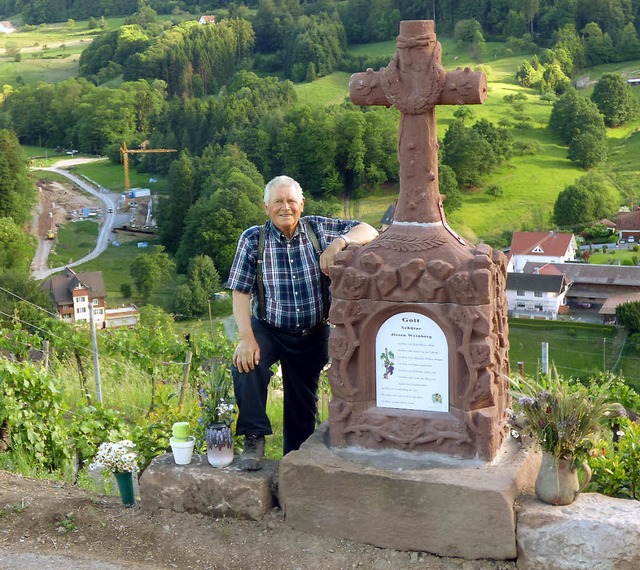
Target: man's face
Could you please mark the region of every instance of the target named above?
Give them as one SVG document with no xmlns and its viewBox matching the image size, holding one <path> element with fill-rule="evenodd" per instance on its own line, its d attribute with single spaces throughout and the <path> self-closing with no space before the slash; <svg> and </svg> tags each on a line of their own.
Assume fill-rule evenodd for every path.
<svg viewBox="0 0 640 570">
<path fill-rule="evenodd" d="M 297 192 L 291 186 L 281 186 L 272 190 L 270 194 L 269 203 L 264 204 L 265 211 L 271 220 L 273 224 L 289 238 L 291 237 L 298 223 L 303 210 L 304 202 L 304 198 L 300 198 Z"/>
</svg>

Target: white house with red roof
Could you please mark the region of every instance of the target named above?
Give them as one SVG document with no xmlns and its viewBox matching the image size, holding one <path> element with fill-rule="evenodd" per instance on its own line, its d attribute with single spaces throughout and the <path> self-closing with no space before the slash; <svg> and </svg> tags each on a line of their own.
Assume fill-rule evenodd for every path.
<svg viewBox="0 0 640 570">
<path fill-rule="evenodd" d="M 203 15 L 199 17 L 198 23 L 201 25 L 211 24 L 215 24 L 218 18 L 214 15 Z"/>
<path fill-rule="evenodd" d="M 508 272 L 522 273 L 527 262 L 550 263 L 563 263 L 574 260 L 578 247 L 577 243 L 573 234 L 569 233 L 545 232 L 514 232 L 509 253 Z"/>
<path fill-rule="evenodd" d="M 11 22 L 7 21 L 0 21 L 0 33 L 2 33 L 7 34 L 16 32 L 17 30 Z"/>
</svg>

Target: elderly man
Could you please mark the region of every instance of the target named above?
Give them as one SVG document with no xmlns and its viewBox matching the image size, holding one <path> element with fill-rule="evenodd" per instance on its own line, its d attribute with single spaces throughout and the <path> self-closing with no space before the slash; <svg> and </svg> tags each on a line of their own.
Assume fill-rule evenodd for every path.
<svg viewBox="0 0 640 570">
<path fill-rule="evenodd" d="M 269 219 L 264 226 L 254 226 L 245 231 L 240 238 L 227 285 L 233 292 L 233 313 L 239 330 L 239 341 L 233 357 L 234 388 L 239 410 L 236 434 L 245 436 L 244 450 L 238 466 L 244 470 L 256 470 L 262 467 L 265 436 L 273 433 L 266 412 L 268 386 L 272 375 L 271 366 L 279 361 L 282 369 L 284 400 L 284 454 L 297 449 L 314 431 L 317 412 L 317 392 L 320 372 L 328 361 L 328 289 L 322 282 L 337 253 L 352 243 L 366 244 L 378 235 L 376 230 L 368 224 L 316 216 L 302 217 L 304 206 L 303 192 L 298 182 L 287 176 L 279 176 L 267 183 L 264 194 L 264 208 Z"/>
</svg>

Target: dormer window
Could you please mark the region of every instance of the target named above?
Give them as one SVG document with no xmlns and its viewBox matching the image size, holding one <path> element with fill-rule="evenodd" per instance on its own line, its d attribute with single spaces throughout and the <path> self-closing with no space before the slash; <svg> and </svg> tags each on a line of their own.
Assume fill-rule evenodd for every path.
<svg viewBox="0 0 640 570">
<path fill-rule="evenodd" d="M 539 245 L 534 248 L 533 247 L 532 253 L 544 253 L 544 251 Z"/>
</svg>

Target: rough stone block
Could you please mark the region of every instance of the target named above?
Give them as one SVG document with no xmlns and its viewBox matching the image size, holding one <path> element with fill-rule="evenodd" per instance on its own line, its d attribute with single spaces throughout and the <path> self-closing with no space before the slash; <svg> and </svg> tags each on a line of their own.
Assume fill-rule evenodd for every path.
<svg viewBox="0 0 640 570">
<path fill-rule="evenodd" d="M 532 497 L 523 498 L 517 517 L 517 538 L 518 554 L 517 569 L 522 570 L 637 570 L 640 566 L 640 501 L 617 499 L 594 493 L 586 493 L 580 495 L 573 504 L 566 506 L 553 506 L 545 504 Z"/>
<path fill-rule="evenodd" d="M 515 501 L 522 489 L 532 487 L 539 463 L 539 455 L 504 446 L 492 462 L 446 458 L 439 454 L 420 454 L 391 450 L 367 450 L 363 448 L 332 449 L 327 446 L 327 427 L 323 424 L 299 451 L 288 454 L 280 461 L 279 496 L 286 523 L 298 530 L 400 550 L 426 551 L 434 554 L 471 559 L 511 559 L 516 557 Z"/>
<path fill-rule="evenodd" d="M 276 503 L 275 492 L 278 464 L 273 461 L 266 461 L 263 470 L 252 472 L 241 471 L 232 464 L 228 468 L 218 469 L 210 466 L 205 455 L 194 455 L 192 463 L 188 465 L 175 465 L 172 454 L 166 454 L 155 458 L 140 478 L 140 491 L 142 507 L 151 511 L 165 508 L 180 512 L 192 512 L 218 517 L 226 516 L 244 519 L 260 520 Z"/>
</svg>

